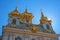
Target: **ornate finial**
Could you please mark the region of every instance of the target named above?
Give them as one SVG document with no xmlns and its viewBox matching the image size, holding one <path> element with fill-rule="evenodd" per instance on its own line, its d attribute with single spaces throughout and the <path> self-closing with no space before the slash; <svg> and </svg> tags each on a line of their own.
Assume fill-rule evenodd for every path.
<svg viewBox="0 0 60 40">
<path fill-rule="evenodd" d="M 18 12 L 18 8 L 17 5 L 14 11 L 14 12 Z"/>
<path fill-rule="evenodd" d="M 42 11 L 42 8 L 41 10 L 41 17 L 44 17 L 44 15 Z"/>
<path fill-rule="evenodd" d="M 28 13 L 27 7 L 25 10 L 25 13 Z"/>
<path fill-rule="evenodd" d="M 16 10 L 18 10 L 18 7 L 16 5 Z"/>
</svg>

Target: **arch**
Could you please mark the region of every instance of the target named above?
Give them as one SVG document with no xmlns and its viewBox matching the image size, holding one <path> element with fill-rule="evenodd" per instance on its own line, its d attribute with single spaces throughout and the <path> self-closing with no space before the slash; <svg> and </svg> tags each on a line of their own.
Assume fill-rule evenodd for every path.
<svg viewBox="0 0 60 40">
<path fill-rule="evenodd" d="M 46 25 L 47 29 L 51 29 L 50 28 L 48 24 Z"/>
<path fill-rule="evenodd" d="M 34 40 L 36 39 L 31 39 Z"/>
<path fill-rule="evenodd" d="M 16 24 L 16 19 L 13 19 L 12 24 Z"/>
<path fill-rule="evenodd" d="M 27 19 L 26 18 L 25 23 L 29 23 L 29 20 Z"/>
<path fill-rule="evenodd" d="M 15 40 L 22 40 L 20 37 L 16 37 Z"/>
</svg>

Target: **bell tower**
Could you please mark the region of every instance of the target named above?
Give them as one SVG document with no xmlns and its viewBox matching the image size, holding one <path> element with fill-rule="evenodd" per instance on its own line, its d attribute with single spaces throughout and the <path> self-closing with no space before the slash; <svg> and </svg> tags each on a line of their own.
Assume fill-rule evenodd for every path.
<svg viewBox="0 0 60 40">
<path fill-rule="evenodd" d="M 40 22 L 40 26 L 44 28 L 45 31 L 46 29 L 46 31 L 51 33 L 52 31 L 53 33 L 52 25 L 52 21 L 50 20 L 48 20 L 48 18 L 44 16 L 43 12 L 41 10 L 41 17 Z"/>
<path fill-rule="evenodd" d="M 9 17 L 8 23 L 11 24 L 19 24 L 19 21 L 21 14 L 19 14 L 18 9 L 16 6 L 15 10 L 8 14 L 10 15 L 8 15 Z"/>
<path fill-rule="evenodd" d="M 52 21 L 50 20 L 48 20 L 48 18 L 44 16 L 43 12 L 41 10 L 41 14 L 40 25 L 41 26 L 44 24 L 42 23 L 46 23 L 51 25 L 52 23 Z"/>
<path fill-rule="evenodd" d="M 30 12 L 29 14 L 27 8 L 24 13 L 22 15 L 21 20 L 20 18 L 21 22 L 29 24 L 33 23 L 32 22 L 33 16 Z"/>
</svg>

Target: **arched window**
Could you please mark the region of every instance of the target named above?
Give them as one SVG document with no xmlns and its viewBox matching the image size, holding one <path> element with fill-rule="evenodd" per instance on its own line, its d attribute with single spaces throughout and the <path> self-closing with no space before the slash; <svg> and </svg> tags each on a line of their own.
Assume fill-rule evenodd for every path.
<svg viewBox="0 0 60 40">
<path fill-rule="evenodd" d="M 26 22 L 28 23 L 29 21 L 27 18 Z"/>
<path fill-rule="evenodd" d="M 36 39 L 31 39 L 34 40 Z"/>
<path fill-rule="evenodd" d="M 49 25 L 47 23 L 47 29 L 50 29 Z"/>
<path fill-rule="evenodd" d="M 16 40 L 23 40 L 19 37 L 18 37 L 16 38 L 14 39 Z"/>
<path fill-rule="evenodd" d="M 26 18 L 25 23 L 29 23 L 29 20 L 27 19 Z"/>
<path fill-rule="evenodd" d="M 13 19 L 12 24 L 16 24 L 16 19 Z"/>
</svg>

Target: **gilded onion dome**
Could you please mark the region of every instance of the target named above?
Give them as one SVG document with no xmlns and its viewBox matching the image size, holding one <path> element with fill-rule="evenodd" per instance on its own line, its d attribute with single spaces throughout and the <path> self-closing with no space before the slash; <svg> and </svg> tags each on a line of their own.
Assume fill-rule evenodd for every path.
<svg viewBox="0 0 60 40">
<path fill-rule="evenodd" d="M 23 22 L 25 22 L 25 20 L 28 20 L 30 25 L 30 23 L 32 23 L 33 16 L 30 12 L 29 14 L 27 8 L 25 11 L 21 16 L 22 16 L 20 20 Z"/>
<path fill-rule="evenodd" d="M 14 17 L 12 16 L 16 17 L 20 17 L 21 16 L 18 12 L 18 8 L 16 7 L 14 11 L 9 14 L 9 17 Z"/>
<path fill-rule="evenodd" d="M 51 25 L 52 21 L 50 20 L 48 20 L 48 18 L 44 16 L 43 12 L 41 12 L 41 17 L 40 21 L 40 25 L 41 27 L 44 22 L 45 22 Z"/>
</svg>

